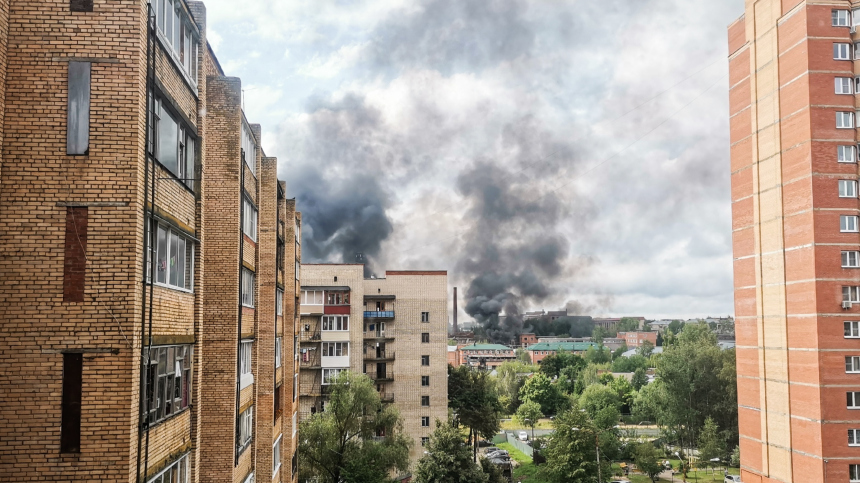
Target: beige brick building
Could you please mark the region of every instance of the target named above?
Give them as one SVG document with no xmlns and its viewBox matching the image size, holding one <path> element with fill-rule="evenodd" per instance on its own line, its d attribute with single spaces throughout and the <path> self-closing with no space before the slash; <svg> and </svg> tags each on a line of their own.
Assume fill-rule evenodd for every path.
<svg viewBox="0 0 860 483">
<path fill-rule="evenodd" d="M 128 1 L 84 0 L 0 0 L 0 340 L 4 345 L 0 363 L 0 481 L 199 482 L 295 481 L 295 432 L 298 406 L 296 345 L 300 215 L 277 176 L 277 160 L 264 156 L 259 125 L 249 124 L 242 111 L 240 79 L 226 76 L 206 41 L 206 12 L 203 2 L 179 0 Z"/>
<path fill-rule="evenodd" d="M 403 418 L 405 432 L 415 440 L 410 454 L 414 462 L 422 453 L 421 445 L 431 434 L 436 419 L 447 421 L 447 273 L 443 271 L 387 271 L 384 278 L 364 279 L 364 265 L 311 264 L 302 266 L 301 323 L 299 328 L 300 392 L 300 417 L 305 418 L 316 412 L 325 410 L 327 382 L 341 370 L 365 373 L 374 381 L 383 401 L 396 404 Z"/>
</svg>

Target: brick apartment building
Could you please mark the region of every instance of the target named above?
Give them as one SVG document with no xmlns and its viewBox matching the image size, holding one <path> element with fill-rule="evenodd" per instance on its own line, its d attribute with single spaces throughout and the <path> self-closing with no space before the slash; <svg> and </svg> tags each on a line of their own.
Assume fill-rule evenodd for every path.
<svg viewBox="0 0 860 483">
<path fill-rule="evenodd" d="M 327 384 L 342 370 L 364 373 L 374 380 L 383 401 L 395 404 L 401 413 L 405 433 L 415 440 L 410 454 L 413 462 L 423 454 L 422 445 L 432 433 L 436 419 L 446 421 L 448 417 L 447 380 L 447 277 L 446 271 L 387 271 L 384 278 L 364 278 L 364 266 L 359 264 L 309 264 L 302 267 L 300 347 L 300 417 L 305 418 L 316 412 L 325 410 Z"/>
<path fill-rule="evenodd" d="M 654 348 L 657 344 L 657 332 L 637 331 L 632 332 L 617 332 L 617 338 L 622 339 L 627 346 L 633 348 L 639 347 L 646 341 L 650 342 Z"/>
<path fill-rule="evenodd" d="M 296 337 L 300 217 L 276 173 L 277 161 L 262 152 L 259 126 L 248 123 L 242 111 L 240 80 L 225 75 L 206 40 L 206 11 L 202 2 L 173 0 L 117 2 L 80 0 L 46 2 L 0 0 L 0 275 L 0 340 L 5 345 L 0 361 L 0 476 L 3 481 L 219 482 L 294 481 L 297 395 Z"/>
<path fill-rule="evenodd" d="M 772 482 L 835 483 L 860 481 L 860 295 L 860 252 L 857 151 L 858 67 L 860 9 L 849 1 L 777 0 L 746 0 L 745 15 L 728 27 L 734 272 L 741 472 L 744 483 Z"/>
</svg>

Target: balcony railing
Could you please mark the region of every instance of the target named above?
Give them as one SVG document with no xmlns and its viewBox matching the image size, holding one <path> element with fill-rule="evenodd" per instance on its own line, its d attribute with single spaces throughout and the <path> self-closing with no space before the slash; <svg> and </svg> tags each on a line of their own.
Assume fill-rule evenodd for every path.
<svg viewBox="0 0 860 483">
<path fill-rule="evenodd" d="M 387 372 L 383 374 L 374 372 L 372 373 L 367 373 L 367 376 L 373 381 L 392 381 L 394 380 L 393 376 L 393 372 Z"/>
<path fill-rule="evenodd" d="M 317 342 L 321 340 L 321 335 L 319 331 L 314 332 L 312 331 L 302 331 L 299 335 L 300 342 Z"/>
<path fill-rule="evenodd" d="M 364 357 L 366 361 L 371 361 L 394 360 L 395 358 L 395 351 L 383 351 L 378 354 L 375 350 L 370 352 L 365 352 Z"/>
<path fill-rule="evenodd" d="M 364 331 L 364 339 L 395 339 L 395 332 L 392 328 L 387 330 Z"/>
<path fill-rule="evenodd" d="M 388 392 L 384 393 L 379 393 L 381 401 L 387 403 L 393 403 L 394 401 L 394 393 L 392 392 Z"/>
<path fill-rule="evenodd" d="M 390 311 L 364 311 L 364 318 L 394 318 L 394 310 Z"/>
<path fill-rule="evenodd" d="M 320 358 L 316 357 L 316 358 L 312 357 L 307 360 L 300 359 L 299 366 L 304 369 L 316 369 L 321 368 Z"/>
</svg>

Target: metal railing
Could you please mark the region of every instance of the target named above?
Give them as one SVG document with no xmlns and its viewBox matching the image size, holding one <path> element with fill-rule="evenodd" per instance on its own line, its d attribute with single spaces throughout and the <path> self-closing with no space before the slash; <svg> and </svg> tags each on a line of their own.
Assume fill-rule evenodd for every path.
<svg viewBox="0 0 860 483">
<path fill-rule="evenodd" d="M 302 331 L 299 335 L 299 342 L 315 342 L 321 340 L 321 335 L 319 331 Z"/>
<path fill-rule="evenodd" d="M 394 318 L 394 311 L 364 311 L 364 318 Z"/>
<path fill-rule="evenodd" d="M 394 377 L 393 376 L 393 372 L 387 372 L 383 374 L 374 372 L 372 373 L 368 373 L 366 374 L 371 380 L 376 381 L 393 381 Z"/>
<path fill-rule="evenodd" d="M 381 401 L 387 403 L 393 403 L 394 401 L 394 393 L 392 392 L 382 392 L 384 393 L 380 393 L 379 392 Z"/>
<path fill-rule="evenodd" d="M 374 350 L 364 353 L 364 359 L 368 361 L 379 360 L 395 360 L 395 351 L 382 351 L 378 353 Z"/>
<path fill-rule="evenodd" d="M 395 332 L 393 329 L 387 330 L 364 331 L 364 339 L 373 339 L 375 338 L 380 339 L 384 339 L 386 338 L 391 339 L 395 338 Z"/>
</svg>

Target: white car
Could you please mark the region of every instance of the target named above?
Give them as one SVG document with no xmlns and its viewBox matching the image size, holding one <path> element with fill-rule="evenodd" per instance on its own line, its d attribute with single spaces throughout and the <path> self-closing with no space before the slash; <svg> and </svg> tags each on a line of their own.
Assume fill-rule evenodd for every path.
<svg viewBox="0 0 860 483">
<path fill-rule="evenodd" d="M 518 439 L 521 441 L 527 441 L 528 439 L 528 435 L 526 431 L 519 431 L 518 434 Z"/>
<path fill-rule="evenodd" d="M 726 475 L 724 479 L 724 483 L 742 483 L 740 477 L 741 476 L 733 475 Z"/>
</svg>

